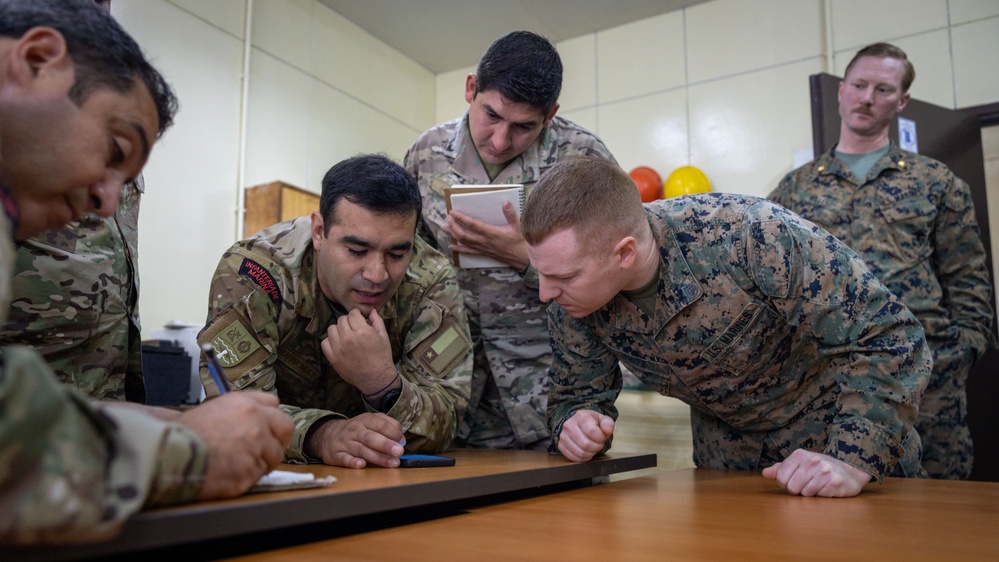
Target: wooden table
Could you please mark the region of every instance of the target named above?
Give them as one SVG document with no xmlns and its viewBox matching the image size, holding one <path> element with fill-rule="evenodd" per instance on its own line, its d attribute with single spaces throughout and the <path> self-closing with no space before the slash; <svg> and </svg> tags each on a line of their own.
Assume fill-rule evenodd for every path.
<svg viewBox="0 0 999 562">
<path fill-rule="evenodd" d="M 327 488 L 252 494 L 228 500 L 198 503 L 142 512 L 127 523 L 119 536 L 109 542 L 68 547 L 24 549 L 3 553 L 19 560 L 120 556 L 126 559 L 145 558 L 156 552 L 177 559 L 191 558 L 200 559 L 273 548 L 286 543 L 353 533 L 450 514 L 474 502 L 490 503 L 510 498 L 574 488 L 608 480 L 610 474 L 655 467 L 655 454 L 611 454 L 587 463 L 572 463 L 559 456 L 537 451 L 457 450 L 446 453 L 457 460 L 454 467 L 398 469 L 373 468 L 351 469 L 318 465 L 280 465 L 281 470 L 313 473 L 318 477 L 333 475 L 338 480 Z"/>
<path fill-rule="evenodd" d="M 442 560 L 471 560 L 477 562 L 496 560 L 650 561 L 673 560 L 935 560 L 999 560 L 999 483 L 890 479 L 883 485 L 871 484 L 859 497 L 844 499 L 806 498 L 787 495 L 770 481 L 754 473 L 685 469 L 507 502 L 486 505 L 446 517 L 246 556 L 238 559 L 246 561 L 365 560 L 377 561 Z"/>
</svg>

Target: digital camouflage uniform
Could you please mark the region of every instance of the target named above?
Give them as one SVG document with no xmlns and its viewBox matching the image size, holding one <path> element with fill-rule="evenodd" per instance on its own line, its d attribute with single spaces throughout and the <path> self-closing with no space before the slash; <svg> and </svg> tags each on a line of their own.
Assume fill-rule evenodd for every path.
<svg viewBox="0 0 999 562">
<path fill-rule="evenodd" d="M 145 402 L 141 357 L 141 340 L 138 308 L 137 231 L 140 198 L 144 190 L 141 176 L 123 187 L 119 205 L 113 217 L 105 218 L 89 215 L 62 228 L 45 232 L 26 241 L 19 247 L 12 283 L 13 302 L 0 339 L 5 343 L 17 343 L 33 347 L 42 355 L 61 381 L 74 386 L 86 395 L 100 399 Z"/>
<path fill-rule="evenodd" d="M 508 268 L 458 269 L 458 278 L 465 301 L 474 347 L 475 362 L 470 404 L 459 433 L 459 443 L 464 446 L 498 448 L 544 448 L 550 439 L 545 420 L 547 396 L 547 372 L 551 362 L 551 351 L 546 324 L 545 305 L 539 298 L 536 272 L 531 268 L 523 272 Z M 611 153 L 593 133 L 556 115 L 536 142 L 510 163 L 491 182 L 469 135 L 467 114 L 461 118 L 435 126 L 419 137 L 406 154 L 403 165 L 417 178 L 423 198 L 422 232 L 450 257 L 448 234 L 443 229 L 447 214 L 443 193 L 445 187 L 454 184 L 524 184 L 526 196 L 544 172 L 559 161 L 572 156 L 594 156 L 614 161 Z"/>
<path fill-rule="evenodd" d="M 296 425 L 286 457 L 289 462 L 322 462 L 304 453 L 306 435 L 315 422 L 331 416 L 348 418 L 376 410 L 364 400 L 359 390 L 338 376 L 319 347 L 329 328 L 345 312 L 333 307 L 321 291 L 315 272 L 310 217 L 303 217 L 274 225 L 232 246 L 222 257 L 212 281 L 207 325 L 198 336 L 199 344 L 211 343 L 233 388 L 261 390 L 276 394 Z M 379 311 L 391 340 L 392 356 L 403 378 L 402 393 L 387 414 L 399 421 L 405 434 L 407 452 L 438 452 L 450 446 L 467 403 L 472 361 L 466 318 L 452 267 L 445 257 L 417 237 L 407 274 L 393 298 Z M 205 364 L 200 372 L 208 395 L 218 393 Z"/>
<path fill-rule="evenodd" d="M 935 160 L 899 149 L 894 144 L 859 183 L 847 165 L 830 152 L 786 176 L 770 198 L 831 232 L 860 255 L 875 275 L 908 306 L 923 325 L 934 360 L 934 369 L 922 401 L 916 426 L 923 442 L 923 465 L 931 476 L 945 478 L 968 478 L 973 465 L 972 443 L 967 424 L 966 380 L 974 363 L 992 341 L 991 284 L 968 185 Z"/>
<path fill-rule="evenodd" d="M 96 403 L 67 386 L 60 384 L 41 356 L 26 346 L 8 345 L 0 348 L 0 527 L 0 543 L 79 542 L 105 539 L 117 532 L 126 519 L 145 505 L 159 505 L 194 500 L 201 488 L 207 466 L 207 450 L 200 438 L 184 426 L 163 422 L 126 407 Z M 0 322 L 5 320 L 10 301 L 10 277 L 17 257 L 9 214 L 15 207 L 6 193 L 2 198 L 8 213 L 0 212 Z"/>
<path fill-rule="evenodd" d="M 704 194 L 669 199 L 646 206 L 653 234 L 661 250 L 657 304 L 652 318 L 620 293 L 600 310 L 577 320 L 554 303 L 549 309 L 554 355 L 549 410 L 554 452 L 561 426 L 578 409 L 592 409 L 617 418 L 614 401 L 621 388 L 620 360 L 650 388 L 690 404 L 696 466 L 754 471 L 784 459 L 798 448 L 820 452 L 864 470 L 880 480 L 889 475 L 920 476 L 918 435 L 913 429 L 919 400 L 931 370 L 931 355 L 925 348 L 922 327 L 904 305 L 879 282 L 854 252 L 822 229 L 763 199 L 736 195 Z"/>
</svg>

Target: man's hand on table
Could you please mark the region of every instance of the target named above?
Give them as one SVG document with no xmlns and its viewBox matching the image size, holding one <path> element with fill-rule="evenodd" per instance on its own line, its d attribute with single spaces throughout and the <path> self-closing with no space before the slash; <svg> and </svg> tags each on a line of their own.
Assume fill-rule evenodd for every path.
<svg viewBox="0 0 999 562">
<path fill-rule="evenodd" d="M 798 448 L 785 460 L 763 469 L 762 476 L 775 481 L 785 490 L 792 495 L 830 497 L 852 497 L 858 495 L 862 488 L 873 478 L 868 473 L 827 455 Z"/>
</svg>

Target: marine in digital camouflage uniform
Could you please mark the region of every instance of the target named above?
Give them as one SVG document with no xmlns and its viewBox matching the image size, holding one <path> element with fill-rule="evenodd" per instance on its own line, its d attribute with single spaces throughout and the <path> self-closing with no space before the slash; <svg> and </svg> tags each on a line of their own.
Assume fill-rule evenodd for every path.
<svg viewBox="0 0 999 562">
<path fill-rule="evenodd" d="M 223 254 L 211 284 L 208 324 L 199 335 L 199 343 L 211 343 L 234 390 L 255 389 L 276 393 L 296 425 L 286 457 L 289 462 L 321 462 L 305 453 L 305 438 L 314 424 L 330 417 L 350 418 L 365 412 L 378 411 L 332 368 L 319 346 L 330 325 L 346 312 L 328 301 L 317 280 L 309 216 L 277 224 L 237 243 Z M 402 424 L 408 452 L 438 452 L 450 446 L 467 403 L 472 358 L 466 318 L 452 267 L 445 257 L 416 237 L 413 257 L 404 281 L 381 313 L 392 345 L 392 354 L 403 380 L 401 396 L 386 413 Z M 200 373 L 209 395 L 218 393 L 205 364 Z"/>
<path fill-rule="evenodd" d="M 548 411 L 553 452 L 557 450 L 565 422 L 580 410 L 592 410 L 616 419 L 615 400 L 623 385 L 619 361 L 650 388 L 690 404 L 696 466 L 753 471 L 784 461 L 798 448 L 835 458 L 880 480 L 889 475 L 922 476 L 918 435 L 913 428 L 921 395 L 929 376 L 931 360 L 919 322 L 846 245 L 815 225 L 766 200 L 741 195 L 709 194 L 673 198 L 644 206 L 645 226 L 638 197 L 626 184 L 627 176 L 620 172 L 616 191 L 635 198 L 628 223 L 606 216 L 611 206 L 601 200 L 587 227 L 572 225 L 575 209 L 552 213 L 570 195 L 589 202 L 597 190 L 612 184 L 598 176 L 584 193 L 575 177 L 595 177 L 587 163 L 571 163 L 582 171 L 560 187 L 546 179 L 530 201 L 522 225 L 540 275 L 541 297 L 554 300 L 548 311 L 554 353 Z M 626 244 L 630 236 L 643 267 L 618 270 L 618 253 L 604 258 L 599 247 Z M 563 232 L 575 233 L 579 250 L 565 246 L 565 258 L 553 257 Z M 568 168 L 562 165 L 550 174 L 563 174 Z M 615 271 L 636 271 L 631 279 Z M 618 292 L 641 282 L 645 287 Z M 654 271 L 646 282 L 643 271 Z"/>
<path fill-rule="evenodd" d="M 967 479 L 973 465 L 973 447 L 967 423 L 966 381 L 975 362 L 995 340 L 992 331 L 991 283 L 968 185 L 941 163 L 927 157 L 908 152 L 889 142 L 885 123 L 883 152 L 861 179 L 837 153 L 837 147 L 787 175 L 768 197 L 824 228 L 860 254 L 875 275 L 906 304 L 923 325 L 934 362 L 933 373 L 924 394 L 916 426 L 923 441 L 923 465 L 934 478 Z"/>
<path fill-rule="evenodd" d="M 464 298 L 474 345 L 475 361 L 470 404 L 459 433 L 459 444 L 470 447 L 507 448 L 545 448 L 549 437 L 545 421 L 547 394 L 547 371 L 551 363 L 551 351 L 544 312 L 545 306 L 538 297 L 536 273 L 530 268 L 505 268 L 458 269 L 458 278 Z M 403 165 L 417 178 L 423 198 L 421 233 L 439 249 L 451 257 L 449 234 L 443 228 L 448 214 L 442 190 L 453 184 L 524 184 L 527 195 L 549 167 L 566 158 L 584 155 L 614 160 L 610 152 L 598 137 L 584 128 L 555 115 L 525 150 L 490 173 L 480 157 L 469 130 L 470 120 L 467 112 L 463 117 L 435 126 L 421 135 L 407 152 Z M 561 69 L 559 65 L 558 86 L 561 82 Z"/>
<path fill-rule="evenodd" d="M 62 228 L 45 232 L 22 243 L 18 249 L 11 289 L 13 301 L 0 341 L 31 346 L 41 354 L 60 380 L 75 387 L 92 398 L 145 402 L 141 355 L 141 328 L 138 309 L 137 226 L 140 199 L 145 187 L 140 177 L 124 186 L 115 215 L 105 219 L 91 214 Z"/>
</svg>

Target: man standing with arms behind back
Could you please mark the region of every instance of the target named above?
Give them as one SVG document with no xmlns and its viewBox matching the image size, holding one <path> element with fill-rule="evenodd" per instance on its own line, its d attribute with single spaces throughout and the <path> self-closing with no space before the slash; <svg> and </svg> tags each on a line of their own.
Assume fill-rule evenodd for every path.
<svg viewBox="0 0 999 562">
<path fill-rule="evenodd" d="M 875 43 L 860 50 L 851 61 L 839 86 L 840 140 L 832 150 L 787 175 L 768 197 L 826 229 L 860 254 L 878 278 L 903 301 L 922 323 L 934 361 L 932 375 L 922 401 L 916 426 L 923 443 L 922 465 L 933 478 L 966 479 L 971 473 L 973 458 L 971 438 L 967 425 L 966 381 L 972 366 L 994 340 L 992 332 L 991 284 L 968 185 L 938 161 L 902 150 L 888 139 L 889 125 L 906 106 L 915 72 L 904 51 L 887 43 Z"/>
<path fill-rule="evenodd" d="M 465 116 L 433 127 L 420 136 L 406 154 L 404 166 L 417 178 L 423 198 L 423 236 L 443 251 L 486 255 L 509 265 L 505 268 L 457 269 L 474 343 L 474 370 L 469 407 L 460 428 L 456 445 L 470 447 L 542 449 L 549 443 L 545 419 L 547 396 L 547 373 L 552 357 L 546 323 L 545 306 L 538 297 L 537 274 L 530 266 L 516 211 L 508 204 L 503 210 L 510 224 L 498 228 L 456 212 L 447 213 L 443 189 L 453 184 L 523 184 L 527 193 L 553 164 L 570 156 L 592 156 L 614 161 L 610 151 L 592 132 L 556 115 L 562 80 L 562 63 L 554 46 L 546 39 L 528 31 L 517 31 L 497 39 L 482 56 L 475 73 L 466 77 L 465 98 L 470 106 Z"/>
</svg>

